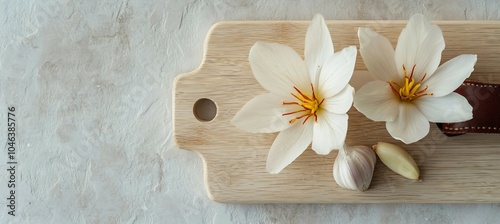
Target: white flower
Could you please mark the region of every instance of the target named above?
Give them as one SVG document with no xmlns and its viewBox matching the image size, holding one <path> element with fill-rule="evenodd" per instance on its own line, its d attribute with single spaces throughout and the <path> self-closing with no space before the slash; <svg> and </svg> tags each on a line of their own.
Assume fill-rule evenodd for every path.
<svg viewBox="0 0 500 224">
<path fill-rule="evenodd" d="M 466 99 L 453 91 L 461 85 L 465 79 L 469 77 L 477 60 L 477 56 L 469 54 L 460 55 L 439 66 L 441 58 L 441 53 L 445 47 L 444 39 L 440 28 L 433 24 L 422 15 L 418 14 L 411 17 L 406 27 L 401 33 L 395 51 L 386 38 L 368 28 L 359 28 L 358 33 L 360 44 L 360 53 L 367 68 L 376 80 L 368 83 L 356 92 L 354 106 L 369 119 L 376 121 L 386 121 L 386 127 L 391 136 L 408 144 L 418 141 L 427 135 L 430 127 L 429 122 L 440 122 L 447 123 L 460 122 L 472 119 L 472 108 Z"/>
<path fill-rule="evenodd" d="M 283 44 L 258 42 L 250 49 L 249 60 L 254 76 L 261 86 L 269 92 L 258 95 L 244 105 L 231 122 L 237 127 L 252 133 L 263 133 L 280 132 L 272 144 L 268 155 L 266 167 L 269 173 L 278 173 L 303 153 L 312 142 L 312 148 L 317 154 L 326 155 L 332 150 L 342 146 L 346 138 L 348 116 L 346 113 L 352 105 L 354 90 L 348 83 L 352 75 L 357 54 L 354 45 L 334 54 L 334 49 L 330 34 L 322 16 L 316 15 L 310 25 L 306 34 L 305 53 L 305 61 L 291 48 Z"/>
</svg>

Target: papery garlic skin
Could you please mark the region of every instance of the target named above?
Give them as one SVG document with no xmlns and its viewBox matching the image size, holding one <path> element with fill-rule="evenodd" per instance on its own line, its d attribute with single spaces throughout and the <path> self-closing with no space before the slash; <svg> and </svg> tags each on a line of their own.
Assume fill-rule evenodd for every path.
<svg viewBox="0 0 500 224">
<path fill-rule="evenodd" d="M 380 159 L 388 168 L 397 173 L 409 179 L 418 180 L 420 175 L 418 166 L 413 158 L 405 150 L 400 147 L 396 145 L 384 142 L 379 142 L 378 144 L 373 146 L 373 149 Z"/>
<path fill-rule="evenodd" d="M 376 160 L 376 156 L 374 152 L 370 147 L 364 146 L 350 146 L 344 145 L 344 147 L 340 149 L 333 166 L 333 175 L 336 182 L 341 187 L 353 190 L 365 191 L 369 188 L 373 175 Z"/>
</svg>

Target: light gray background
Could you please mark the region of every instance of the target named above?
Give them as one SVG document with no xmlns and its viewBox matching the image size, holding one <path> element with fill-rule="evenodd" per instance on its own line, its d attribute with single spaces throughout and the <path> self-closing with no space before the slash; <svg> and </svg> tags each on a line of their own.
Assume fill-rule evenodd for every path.
<svg viewBox="0 0 500 224">
<path fill-rule="evenodd" d="M 194 69 L 201 63 L 204 40 L 208 30 L 217 21 L 234 20 L 310 20 L 316 12 L 322 13 L 326 19 L 407 19 L 414 13 L 420 12 L 433 19 L 499 20 L 500 2 L 481 0 L 438 1 L 428 0 L 407 1 L 391 0 L 383 2 L 367 1 L 318 1 L 296 0 L 267 1 L 221 0 L 129 1 L 125 0 L 107 1 L 91 0 L 78 2 L 66 0 L 0 0 L 0 145 L 6 141 L 7 106 L 16 106 L 18 155 L 17 186 L 17 209 L 15 218 L 7 215 L 7 199 L 0 200 L 0 223 L 348 223 L 496 223 L 500 217 L 500 205 L 414 205 L 410 204 L 286 205 L 230 205 L 215 203 L 207 198 L 203 185 L 202 162 L 196 153 L 180 149 L 173 145 L 171 97 L 174 76 Z M 7 198 L 6 146 L 0 152 L 0 198 Z"/>
</svg>

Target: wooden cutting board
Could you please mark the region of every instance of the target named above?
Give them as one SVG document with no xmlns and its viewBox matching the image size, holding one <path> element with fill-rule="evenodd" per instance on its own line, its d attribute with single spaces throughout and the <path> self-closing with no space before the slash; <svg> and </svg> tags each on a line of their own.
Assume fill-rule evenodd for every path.
<svg viewBox="0 0 500 224">
<path fill-rule="evenodd" d="M 393 173 L 378 160 L 370 189 L 366 192 L 357 192 L 340 188 L 333 180 L 332 167 L 337 151 L 325 156 L 318 155 L 309 148 L 294 162 L 277 175 L 267 174 L 265 167 L 267 154 L 276 134 L 249 134 L 230 125 L 230 120 L 244 104 L 255 96 L 265 91 L 253 77 L 248 61 L 249 48 L 257 41 L 277 42 L 289 45 L 302 55 L 304 49 L 305 33 L 310 21 L 276 21 L 272 22 L 254 21 L 237 22 L 222 22 L 214 25 L 208 34 L 205 45 L 205 57 L 200 67 L 192 72 L 180 75 L 175 79 L 174 96 L 174 136 L 176 144 L 181 148 L 196 151 L 203 158 L 205 183 L 209 198 L 219 202 L 235 203 L 431 203 L 500 202 L 500 135 L 469 134 L 456 137 L 445 137 L 433 124 L 427 137 L 415 144 L 407 145 L 392 139 L 387 133 L 384 122 L 372 122 L 353 108 L 349 111 L 350 119 L 346 142 L 351 145 L 372 145 L 379 141 L 395 143 L 405 148 L 415 159 L 420 167 L 422 182 L 414 182 Z M 436 21 L 442 28 L 446 43 L 446 48 L 443 53 L 442 62 L 463 53 L 478 53 L 478 61 L 471 79 L 486 82 L 500 82 L 500 27 L 500 21 Z M 395 47 L 399 34 L 407 21 L 327 21 L 337 51 L 351 44 L 358 46 L 357 27 L 370 27 L 387 37 Z M 355 70 L 367 70 L 358 54 Z"/>
</svg>

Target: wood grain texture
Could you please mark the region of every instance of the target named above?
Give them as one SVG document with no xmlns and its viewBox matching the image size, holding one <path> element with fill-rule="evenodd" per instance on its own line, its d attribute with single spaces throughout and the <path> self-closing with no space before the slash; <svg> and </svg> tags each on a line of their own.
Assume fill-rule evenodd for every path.
<svg viewBox="0 0 500 224">
<path fill-rule="evenodd" d="M 379 141 L 395 143 L 408 150 L 420 166 L 422 182 L 414 182 L 393 173 L 378 160 L 370 189 L 366 192 L 356 192 L 340 188 L 333 180 L 332 167 L 336 154 L 336 150 L 326 156 L 317 155 L 309 148 L 294 162 L 277 175 L 267 174 L 265 167 L 267 154 L 276 134 L 249 134 L 230 125 L 230 120 L 245 103 L 255 96 L 266 91 L 253 78 L 248 61 L 248 51 L 257 40 L 287 44 L 301 54 L 304 50 L 305 34 L 310 21 L 245 22 L 222 22 L 214 25 L 208 35 L 205 45 L 205 56 L 201 66 L 196 71 L 180 75 L 175 79 L 174 96 L 174 139 L 180 148 L 193 150 L 199 153 L 204 160 L 205 183 L 209 197 L 217 202 L 240 203 L 432 203 L 500 202 L 500 136 L 471 134 L 457 137 L 445 137 L 433 124 L 427 137 L 417 143 L 406 146 L 402 143 L 394 140 L 387 133 L 384 122 L 372 122 L 353 108 L 349 111 L 349 129 L 346 140 L 349 145 L 372 145 Z M 478 61 L 471 79 L 486 82 L 500 82 L 500 47 L 500 21 L 436 21 L 442 28 L 446 43 L 442 58 L 442 62 L 463 53 L 478 53 Z M 407 21 L 327 21 L 337 51 L 351 44 L 358 46 L 357 27 L 369 27 L 389 38 L 394 47 L 400 32 Z M 207 122 L 198 121 L 193 114 L 193 104 L 200 98 L 209 98 L 217 104 L 217 114 L 214 120 Z M 366 70 L 359 53 L 355 70 Z"/>
</svg>

